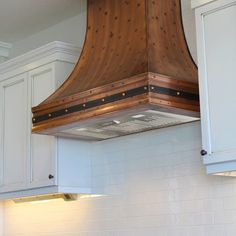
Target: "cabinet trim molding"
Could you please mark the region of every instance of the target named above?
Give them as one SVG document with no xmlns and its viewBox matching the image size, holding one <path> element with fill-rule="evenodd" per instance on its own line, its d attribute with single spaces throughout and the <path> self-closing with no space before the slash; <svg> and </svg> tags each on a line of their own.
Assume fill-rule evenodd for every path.
<svg viewBox="0 0 236 236">
<path fill-rule="evenodd" d="M 0 74 L 1 76 L 0 81 L 6 79 L 7 79 L 15 74 L 20 74 L 27 70 L 28 71 L 36 68 L 45 64 L 50 63 L 54 61 L 60 61 L 67 62 L 75 64 L 76 63 L 81 52 L 81 48 L 75 46 L 71 44 L 58 41 L 54 41 L 43 46 L 26 53 L 10 60 L 0 64 Z"/>
</svg>

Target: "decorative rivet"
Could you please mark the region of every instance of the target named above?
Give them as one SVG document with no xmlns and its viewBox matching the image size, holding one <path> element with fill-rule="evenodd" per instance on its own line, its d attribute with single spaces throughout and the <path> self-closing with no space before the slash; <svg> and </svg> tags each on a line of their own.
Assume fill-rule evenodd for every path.
<svg viewBox="0 0 236 236">
<path fill-rule="evenodd" d="M 154 87 L 152 85 L 151 89 L 154 90 Z"/>
<path fill-rule="evenodd" d="M 83 104 L 83 107 L 86 107 L 86 104 Z"/>
<path fill-rule="evenodd" d="M 68 109 L 65 109 L 66 114 L 68 111 Z"/>
<path fill-rule="evenodd" d="M 122 92 L 122 96 L 125 96 L 127 94 L 123 93 Z"/>
<path fill-rule="evenodd" d="M 145 85 L 144 89 L 147 90 L 147 87 Z"/>
<path fill-rule="evenodd" d="M 33 119 L 34 123 L 36 120 L 34 117 Z"/>
<path fill-rule="evenodd" d="M 102 101 L 104 102 L 105 100 L 103 97 Z"/>
<path fill-rule="evenodd" d="M 50 117 L 53 115 L 49 114 L 47 115 Z"/>
<path fill-rule="evenodd" d="M 177 92 L 178 97 L 180 94 L 180 92 Z"/>
</svg>

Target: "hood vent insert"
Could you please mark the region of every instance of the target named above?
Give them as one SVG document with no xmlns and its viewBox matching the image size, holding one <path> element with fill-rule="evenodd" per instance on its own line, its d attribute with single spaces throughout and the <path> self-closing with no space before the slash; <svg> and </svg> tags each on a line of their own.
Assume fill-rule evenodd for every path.
<svg viewBox="0 0 236 236">
<path fill-rule="evenodd" d="M 138 132 L 184 123 L 197 120 L 199 116 L 199 102 L 197 78 L 197 69 L 189 53 L 183 30 L 181 15 L 180 0 L 121 0 L 88 0 L 87 29 L 85 42 L 81 56 L 73 72 L 58 90 L 42 103 L 32 109 L 33 113 L 33 132 L 61 136 L 75 137 L 83 139 L 101 140 Z"/>
<path fill-rule="evenodd" d="M 168 113 L 160 112 L 152 110 L 148 110 L 133 115 L 125 116 L 125 115 L 116 119 L 111 119 L 86 126 L 87 127 L 81 126 L 77 127 L 70 130 L 67 130 L 67 134 L 71 134 L 73 136 L 80 137 L 84 139 L 93 140 L 100 140 L 118 137 L 134 133 L 137 133 L 154 129 L 166 127 L 176 125 L 183 123 L 191 122 L 199 119 L 185 116 L 172 114 Z"/>
</svg>

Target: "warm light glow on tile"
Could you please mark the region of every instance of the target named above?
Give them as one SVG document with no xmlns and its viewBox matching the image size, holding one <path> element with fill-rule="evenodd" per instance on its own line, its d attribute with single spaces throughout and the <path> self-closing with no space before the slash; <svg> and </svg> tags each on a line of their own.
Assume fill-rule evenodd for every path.
<svg viewBox="0 0 236 236">
<path fill-rule="evenodd" d="M 49 200 L 43 200 L 28 202 L 31 204 L 36 204 L 47 203 L 52 201 L 56 201 L 53 199 Z M 57 198 L 57 200 L 58 200 L 58 199 Z"/>
</svg>

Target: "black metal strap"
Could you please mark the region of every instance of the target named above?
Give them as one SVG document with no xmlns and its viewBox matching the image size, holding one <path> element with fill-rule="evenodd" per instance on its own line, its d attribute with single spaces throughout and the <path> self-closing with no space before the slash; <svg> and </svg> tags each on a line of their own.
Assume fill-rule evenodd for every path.
<svg viewBox="0 0 236 236">
<path fill-rule="evenodd" d="M 51 119 L 56 118 L 73 113 L 86 110 L 87 109 L 94 108 L 103 105 L 118 101 L 135 96 L 144 94 L 150 92 L 167 95 L 170 96 L 182 98 L 190 100 L 199 101 L 199 96 L 200 95 L 187 92 L 180 91 L 168 88 L 157 86 L 152 85 L 146 86 L 144 86 L 136 88 L 116 94 L 111 95 L 100 99 L 89 101 L 85 103 L 72 106 L 65 109 L 63 109 L 39 116 L 33 118 L 32 122 L 34 124 Z"/>
</svg>

